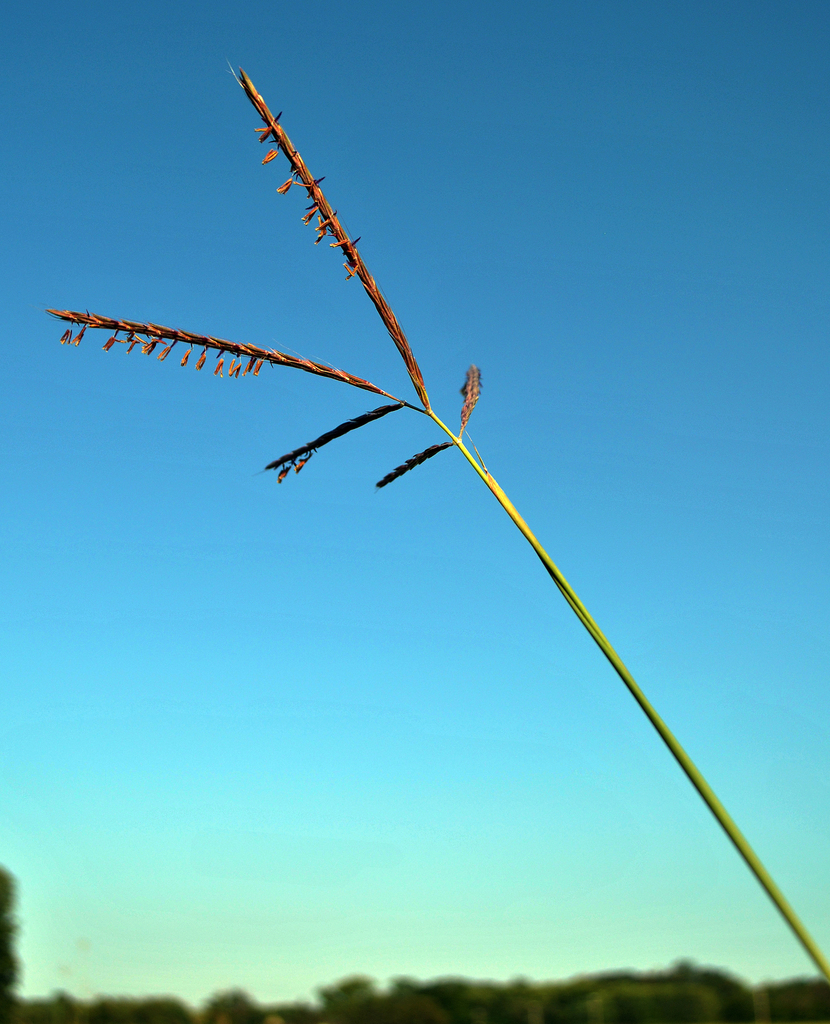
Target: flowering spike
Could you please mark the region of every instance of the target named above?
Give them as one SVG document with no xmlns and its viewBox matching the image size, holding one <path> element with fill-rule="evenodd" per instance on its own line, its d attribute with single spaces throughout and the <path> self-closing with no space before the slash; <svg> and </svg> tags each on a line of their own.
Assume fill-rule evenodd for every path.
<svg viewBox="0 0 830 1024">
<path fill-rule="evenodd" d="M 430 403 L 421 371 L 411 347 L 392 310 L 354 247 L 355 243 L 348 244 L 345 231 L 335 216 L 331 233 L 339 240 L 345 243 L 343 255 L 348 258 L 348 278 L 357 275 L 381 318 L 406 366 L 411 381 L 426 411 L 430 411 Z M 285 193 L 295 182 L 307 189 L 309 199 L 315 200 L 326 216 L 331 216 L 332 209 L 319 186 L 324 178 L 314 178 L 301 156 L 283 130 L 275 121 L 265 102 L 244 71 L 240 69 L 239 81 L 266 126 L 271 127 L 273 135 L 291 166 L 292 176 L 278 191 Z"/>
<path fill-rule="evenodd" d="M 452 446 L 454 442 L 450 441 L 442 444 L 437 444 L 429 447 L 425 450 L 412 457 L 405 462 L 394 469 L 375 485 L 378 489 L 384 487 L 396 479 L 420 465 L 427 460 L 432 458 L 440 452 Z"/>
<path fill-rule="evenodd" d="M 472 412 L 479 398 L 481 381 L 479 368 L 473 364 L 467 371 L 465 382 L 460 391 L 464 399 L 461 415 L 461 434 L 466 427 Z"/>
<path fill-rule="evenodd" d="M 268 470 L 294 465 L 298 472 L 315 451 L 346 434 L 405 406 L 403 402 L 397 402 L 394 404 L 382 406 L 345 422 L 304 445 L 274 460 L 264 468 Z"/>
<path fill-rule="evenodd" d="M 220 338 L 182 331 L 152 323 L 141 323 L 68 310 L 47 310 L 53 315 L 71 324 L 85 325 L 94 329 L 106 329 L 116 332 L 123 331 L 128 334 L 127 341 L 129 349 L 138 344 L 148 346 L 171 342 L 185 341 L 192 347 L 204 347 L 205 352 L 213 350 L 220 356 L 235 356 L 233 372 L 241 371 L 242 356 L 248 360 L 255 359 L 259 361 L 259 366 L 255 368 L 255 374 L 266 361 L 272 365 L 288 367 L 334 380 L 396 400 L 392 395 L 366 380 L 326 364 L 316 362 L 273 349 L 263 349 L 253 345 L 229 341 Z M 205 363 L 202 359 L 199 368 Z"/>
</svg>

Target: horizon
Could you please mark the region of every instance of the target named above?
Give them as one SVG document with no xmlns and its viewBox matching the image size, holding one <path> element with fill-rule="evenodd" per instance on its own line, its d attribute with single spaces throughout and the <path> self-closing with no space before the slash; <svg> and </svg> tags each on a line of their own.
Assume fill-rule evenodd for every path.
<svg viewBox="0 0 830 1024">
<path fill-rule="evenodd" d="M 238 986 L 215 991 L 195 1002 L 187 1000 L 173 992 L 154 992 L 139 996 L 107 992 L 76 998 L 59 989 L 45 995 L 26 997 L 27 1002 L 47 1001 L 68 996 L 77 1002 L 92 1002 L 98 1000 L 142 1001 L 156 999 L 174 999 L 194 1011 L 225 995 L 238 994 L 245 997 L 252 1005 L 267 1008 L 276 1006 L 309 1004 L 322 1007 L 321 997 L 324 991 L 352 981 L 368 982 L 375 994 L 383 996 L 391 993 L 396 984 L 411 982 L 421 987 L 449 982 L 484 987 L 506 988 L 526 985 L 531 988 L 540 988 L 578 984 L 582 982 L 633 978 L 638 981 L 676 977 L 678 972 L 688 969 L 695 975 L 712 973 L 736 982 L 751 991 L 815 981 L 828 984 L 823 978 L 806 975 L 776 979 L 766 979 L 754 985 L 725 967 L 708 964 L 700 964 L 686 958 L 681 958 L 663 968 L 644 970 L 629 968 L 614 968 L 593 972 L 579 972 L 564 978 L 533 979 L 521 974 L 508 979 L 474 978 L 457 975 L 446 975 L 421 979 L 405 974 L 381 980 L 358 971 L 347 974 L 340 978 L 317 984 L 308 992 L 291 999 L 263 1000 L 257 998 Z"/>
</svg>

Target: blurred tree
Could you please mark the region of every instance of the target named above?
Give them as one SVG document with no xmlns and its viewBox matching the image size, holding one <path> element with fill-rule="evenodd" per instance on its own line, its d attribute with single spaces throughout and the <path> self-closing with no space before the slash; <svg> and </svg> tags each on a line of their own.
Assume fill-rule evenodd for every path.
<svg viewBox="0 0 830 1024">
<path fill-rule="evenodd" d="M 15 901 L 15 886 L 13 876 L 0 866 L 0 1024 L 11 1024 L 14 1013 L 16 1002 L 14 991 L 18 977 L 18 965 L 14 950 L 14 941 L 17 929 L 13 914 Z"/>
<path fill-rule="evenodd" d="M 49 999 L 19 1000 L 16 1017 L 17 1024 L 74 1024 L 84 1016 L 78 1012 L 78 1005 L 66 992 L 58 991 Z"/>
<path fill-rule="evenodd" d="M 280 1020 L 286 1024 L 318 1024 L 322 1020 L 321 1009 L 310 1004 L 297 1002 L 288 1004 L 278 1004 L 264 1008 L 265 1016 L 262 1024 L 277 1024 Z"/>
<path fill-rule="evenodd" d="M 176 999 L 155 997 L 141 1000 L 135 999 L 98 999 L 90 1005 L 88 1015 L 88 1024 L 193 1024 L 193 1020 L 185 1005 Z"/>
<path fill-rule="evenodd" d="M 266 1014 L 264 1008 L 254 1003 L 246 993 L 240 990 L 232 990 L 214 996 L 207 1004 L 201 1015 L 202 1024 L 262 1024 Z"/>
<path fill-rule="evenodd" d="M 822 979 L 798 979 L 768 986 L 770 1020 L 775 1021 L 830 1021 L 830 985 Z"/>
<path fill-rule="evenodd" d="M 344 979 L 337 983 L 319 990 L 325 1014 L 333 1019 L 348 1019 L 354 1016 L 355 1011 L 359 1012 L 365 1005 L 377 997 L 374 982 L 369 978 L 362 976 L 353 976 Z"/>
</svg>

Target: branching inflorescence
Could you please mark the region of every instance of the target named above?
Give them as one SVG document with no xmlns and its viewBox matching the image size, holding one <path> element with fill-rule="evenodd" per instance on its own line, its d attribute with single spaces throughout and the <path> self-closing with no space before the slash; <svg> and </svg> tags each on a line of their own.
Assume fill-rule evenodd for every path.
<svg viewBox="0 0 830 1024">
<path fill-rule="evenodd" d="M 332 237 L 331 247 L 340 249 L 346 260 L 347 279 L 358 276 L 402 357 L 411 381 L 423 407 L 416 410 L 431 415 L 431 408 L 422 373 L 407 338 L 356 248 L 357 239 L 349 238 L 320 187 L 324 177 L 315 179 L 279 123 L 281 113 L 274 117 L 244 71 L 240 70 L 239 82 L 266 126 L 256 129 L 260 143 L 268 143 L 272 147 L 261 163 L 269 165 L 282 151 L 291 166 L 292 174 L 276 191 L 285 196 L 294 185 L 305 189 L 310 203 L 301 219 L 308 226 L 316 216 L 316 245 L 326 237 Z M 128 353 L 140 344 L 142 353 L 149 355 L 164 341 L 168 342 L 156 358 L 163 361 L 179 341 L 190 346 L 181 361 L 182 366 L 186 365 L 193 347 L 203 347 L 195 368 L 202 370 L 209 349 L 218 352 L 214 375 L 222 376 L 225 354 L 232 356 L 227 375 L 236 378 L 251 371 L 257 376 L 263 364 L 288 366 L 332 379 L 391 398 L 390 394 L 368 381 L 338 369 L 278 351 L 146 323 L 114 319 L 85 312 L 49 309 L 48 313 L 82 327 L 73 339 L 71 328 L 64 333 L 60 343 L 79 344 L 87 328 L 104 329 L 114 333 L 103 346 L 108 352 L 116 343 L 126 344 Z M 418 408 L 396 398 L 396 404 L 382 407 L 341 424 L 314 441 L 270 463 L 266 468 L 279 470 L 278 482 L 282 483 L 292 466 L 297 473 L 319 447 L 388 413 L 404 407 Z M 480 389 L 480 375 L 476 366 L 470 366 L 462 392 L 463 398 L 461 435 L 478 398 Z M 382 479 L 377 486 L 382 487 L 455 443 L 457 439 L 452 434 L 453 440 L 417 454 Z"/>
<path fill-rule="evenodd" d="M 294 186 L 305 190 L 309 203 L 301 219 L 316 228 L 315 245 L 330 237 L 329 245 L 341 251 L 348 279 L 359 278 L 402 358 L 421 406 L 411 405 L 370 382 L 339 369 L 278 351 L 146 323 L 121 320 L 68 310 L 47 310 L 53 315 L 81 328 L 74 337 L 71 326 L 62 337 L 60 342 L 78 345 L 87 329 L 112 331 L 103 348 L 108 351 L 117 344 L 124 344 L 130 352 L 137 346 L 148 356 L 161 346 L 157 359 L 163 362 L 179 342 L 187 346 L 180 365 L 186 366 L 194 347 L 203 349 L 196 361 L 196 370 L 203 368 L 209 350 L 218 352 L 214 375 L 222 376 L 226 355 L 231 357 L 227 375 L 236 379 L 251 372 L 256 377 L 264 364 L 298 369 L 389 398 L 392 404 L 383 405 L 343 423 L 268 464 L 266 469 L 278 471 L 278 482 L 282 482 L 293 467 L 297 474 L 320 447 L 404 407 L 428 416 L 451 440 L 433 445 L 402 463 L 377 483 L 380 489 L 447 449 L 455 446 L 490 490 L 534 550 L 560 592 L 630 692 L 819 970 L 830 982 L 830 965 L 699 770 L 644 694 L 617 653 L 563 575 L 481 460 L 467 449 L 462 437 L 481 392 L 480 370 L 474 365 L 469 368 L 461 393 L 463 397 L 459 431 L 456 435 L 432 410 L 421 371 L 408 340 L 357 250 L 358 238 L 350 239 L 319 186 L 324 178 L 314 178 L 279 123 L 281 114 L 274 117 L 246 74 L 240 69 L 239 82 L 265 125 L 256 129 L 262 142 L 271 146 L 262 164 L 270 164 L 282 152 L 290 165 L 291 175 L 276 191 L 285 196 Z"/>
</svg>

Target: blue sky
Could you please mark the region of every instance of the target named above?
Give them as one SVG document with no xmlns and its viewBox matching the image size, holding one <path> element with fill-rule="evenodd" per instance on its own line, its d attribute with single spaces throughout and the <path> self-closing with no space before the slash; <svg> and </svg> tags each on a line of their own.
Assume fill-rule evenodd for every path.
<svg viewBox="0 0 830 1024">
<path fill-rule="evenodd" d="M 681 956 L 726 967 L 753 981 L 815 971 L 515 529 L 460 457 L 449 451 L 381 492 L 372 485 L 396 464 L 441 438 L 426 419 L 404 411 L 334 443 L 283 484 L 259 470 L 270 460 L 378 403 L 369 395 L 285 369 L 233 381 L 101 346 L 98 333 L 67 349 L 44 306 L 81 309 L 249 341 L 333 363 L 408 397 L 405 369 L 366 297 L 301 223 L 302 196 L 275 194 L 286 165 L 261 166 L 254 115 L 227 64 L 247 70 L 336 206 L 409 336 L 439 415 L 455 423 L 466 366 L 482 367 L 483 395 L 469 426 L 484 458 L 744 830 L 820 944 L 830 948 L 830 643 L 828 639 L 828 124 L 830 11 L 825 3 L 324 3 L 28 3 L 7 14 L 3 66 L 4 372 L 2 376 L 2 677 L 0 859 L 19 879 L 24 995 L 173 992 L 194 1002 L 234 985 L 261 999 L 294 998 L 345 974 L 557 978 L 584 971 L 664 966 Z"/>
</svg>

